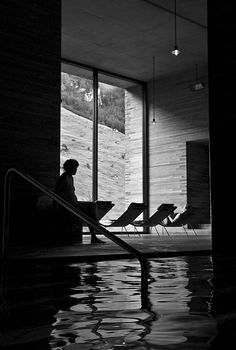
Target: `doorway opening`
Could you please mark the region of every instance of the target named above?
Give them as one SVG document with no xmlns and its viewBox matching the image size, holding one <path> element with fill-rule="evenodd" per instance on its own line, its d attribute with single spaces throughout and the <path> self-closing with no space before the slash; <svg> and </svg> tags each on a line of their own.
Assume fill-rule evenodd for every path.
<svg viewBox="0 0 236 350">
<path fill-rule="evenodd" d="M 194 224 L 194 228 L 210 228 L 211 219 L 210 210 L 210 188 L 209 165 L 209 144 L 208 140 L 202 140 L 190 141 L 186 143 L 186 150 L 187 172 L 187 203 L 196 210 L 196 221 Z"/>
</svg>

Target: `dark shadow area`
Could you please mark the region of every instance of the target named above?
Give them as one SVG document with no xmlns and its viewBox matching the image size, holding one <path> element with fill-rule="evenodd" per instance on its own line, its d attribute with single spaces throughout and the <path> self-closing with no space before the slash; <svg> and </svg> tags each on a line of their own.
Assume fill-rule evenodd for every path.
<svg viewBox="0 0 236 350">
<path fill-rule="evenodd" d="M 186 154 L 187 176 L 187 203 L 196 210 L 192 219 L 192 226 L 195 228 L 200 228 L 205 226 L 203 225 L 210 225 L 210 190 L 209 167 L 209 147 L 208 140 L 199 140 L 195 141 L 191 141 L 186 143 Z"/>
</svg>

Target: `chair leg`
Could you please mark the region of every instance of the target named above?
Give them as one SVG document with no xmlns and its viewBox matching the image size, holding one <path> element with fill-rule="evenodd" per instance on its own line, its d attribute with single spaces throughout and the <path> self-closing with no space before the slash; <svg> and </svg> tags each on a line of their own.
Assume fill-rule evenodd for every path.
<svg viewBox="0 0 236 350">
<path fill-rule="evenodd" d="M 124 225 L 124 227 L 122 227 L 122 231 L 123 233 L 123 229 L 129 238 L 129 234 L 127 229 Z"/>
<path fill-rule="evenodd" d="M 136 230 L 136 231 L 140 238 L 140 235 L 141 237 L 140 233 L 136 227 L 135 226 Z"/>
<path fill-rule="evenodd" d="M 196 232 L 192 226 L 193 225 L 189 224 L 190 228 L 194 231 L 195 235 L 198 236 Z"/>
<path fill-rule="evenodd" d="M 170 235 L 166 227 L 164 225 L 163 227 L 164 229 L 169 237 L 170 237 Z"/>
<path fill-rule="evenodd" d="M 188 236 L 187 230 L 185 228 L 183 224 L 182 226 L 183 228 L 187 236 Z"/>
<path fill-rule="evenodd" d="M 155 228 L 157 235 L 158 233 L 159 238 L 160 236 L 159 232 L 156 226 L 153 227 Z M 152 230 L 152 227 L 151 228 Z"/>
<path fill-rule="evenodd" d="M 135 234 L 136 232 L 139 236 L 140 238 L 141 235 L 136 226 L 132 226 L 134 227 Z M 128 235 L 129 237 L 129 234 Z"/>
</svg>

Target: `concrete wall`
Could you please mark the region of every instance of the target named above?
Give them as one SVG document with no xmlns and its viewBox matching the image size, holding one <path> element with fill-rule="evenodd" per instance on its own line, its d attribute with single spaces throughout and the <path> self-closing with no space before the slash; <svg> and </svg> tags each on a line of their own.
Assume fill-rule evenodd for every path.
<svg viewBox="0 0 236 350">
<path fill-rule="evenodd" d="M 1 147 L 0 178 L 1 200 L 2 198 L 3 180 L 6 170 L 13 167 L 27 173 L 49 188 L 53 188 L 59 171 L 60 111 L 60 74 L 61 34 L 61 10 L 60 1 L 56 0 L 20 0 L 2 0 L 0 4 L 1 22 L 1 80 L 0 139 Z M 33 189 L 22 181 L 13 180 L 13 184 L 16 188 L 13 194 L 18 214 L 14 222 L 20 229 L 20 220 L 25 229 L 30 217 L 29 213 L 32 205 L 27 195 Z"/>
<path fill-rule="evenodd" d="M 126 146 L 125 171 L 125 204 L 126 208 L 131 202 L 143 202 L 143 186 L 142 188 L 143 174 L 142 170 L 143 164 L 143 155 L 142 142 L 143 122 L 142 118 L 143 114 L 143 92 L 141 86 L 134 86 L 126 89 L 125 100 L 125 122 Z"/>
<path fill-rule="evenodd" d="M 162 203 L 173 203 L 180 208 L 188 201 L 187 186 L 187 142 L 192 141 L 208 143 L 209 137 L 208 106 L 208 99 L 207 76 L 205 70 L 200 76 L 206 84 L 206 88 L 203 90 L 192 92 L 189 87 L 193 82 L 193 71 L 184 74 L 156 82 L 156 94 L 155 99 L 156 103 L 155 110 L 156 124 L 152 125 L 153 111 L 153 107 L 150 102 L 149 130 L 150 144 L 149 154 L 150 160 L 150 213 L 154 212 L 157 207 Z M 152 85 L 150 82 L 149 91 L 150 96 L 152 96 Z M 196 204 L 191 201 L 190 205 Z M 199 193 L 199 198 L 201 197 L 201 193 Z M 196 163 L 196 169 L 198 168 Z"/>
</svg>

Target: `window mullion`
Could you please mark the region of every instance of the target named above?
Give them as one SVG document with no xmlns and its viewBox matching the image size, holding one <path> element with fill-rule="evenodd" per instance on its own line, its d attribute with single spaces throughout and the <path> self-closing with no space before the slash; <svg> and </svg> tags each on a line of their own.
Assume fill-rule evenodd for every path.
<svg viewBox="0 0 236 350">
<path fill-rule="evenodd" d="M 94 98 L 93 99 L 94 105 L 94 109 L 93 130 L 93 172 L 92 170 L 93 178 L 93 182 L 92 180 L 93 185 L 93 189 L 92 193 L 93 197 L 93 201 L 96 201 L 98 198 L 98 73 L 95 69 L 93 72 L 93 94 Z"/>
</svg>

